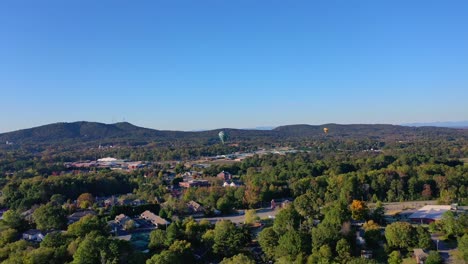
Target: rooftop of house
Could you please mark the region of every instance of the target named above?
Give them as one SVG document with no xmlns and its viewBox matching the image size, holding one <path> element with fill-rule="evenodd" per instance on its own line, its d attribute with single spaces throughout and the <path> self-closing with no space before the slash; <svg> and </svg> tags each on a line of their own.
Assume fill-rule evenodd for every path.
<svg viewBox="0 0 468 264">
<path fill-rule="evenodd" d="M 148 210 L 145 210 L 141 215 L 141 217 L 149 220 L 156 224 L 161 225 L 165 225 L 170 223 L 168 221 L 164 219 L 159 216 L 155 215 L 155 214 Z"/>
<path fill-rule="evenodd" d="M 37 229 L 31 229 L 26 231 L 22 234 L 30 235 L 34 235 L 43 234 L 43 232 Z"/>
<path fill-rule="evenodd" d="M 124 214 L 120 214 L 115 217 L 115 221 L 121 221 L 126 219 L 130 219 L 129 217 Z"/>
<path fill-rule="evenodd" d="M 427 258 L 428 254 L 423 251 L 423 249 L 417 248 L 413 250 L 415 257 L 417 257 L 421 259 L 421 258 L 425 258 L 423 259 Z"/>
<path fill-rule="evenodd" d="M 427 219 L 440 220 L 445 212 L 449 211 L 453 208 L 449 205 L 426 205 L 415 212 L 408 217 L 411 219 Z"/>
<path fill-rule="evenodd" d="M 69 214 L 69 218 L 79 218 L 83 217 L 87 215 L 97 215 L 95 214 L 97 213 L 92 210 L 86 210 L 84 211 L 79 211 L 74 213 L 70 215 Z"/>
</svg>

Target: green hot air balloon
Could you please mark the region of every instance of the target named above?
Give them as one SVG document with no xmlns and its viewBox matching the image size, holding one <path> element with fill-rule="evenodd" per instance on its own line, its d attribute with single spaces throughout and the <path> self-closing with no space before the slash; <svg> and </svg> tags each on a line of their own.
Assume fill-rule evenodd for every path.
<svg viewBox="0 0 468 264">
<path fill-rule="evenodd" d="M 227 141 L 227 133 L 223 132 L 225 131 L 220 131 L 218 134 L 219 137 L 223 145 L 224 143 L 225 145 L 225 141 Z"/>
</svg>

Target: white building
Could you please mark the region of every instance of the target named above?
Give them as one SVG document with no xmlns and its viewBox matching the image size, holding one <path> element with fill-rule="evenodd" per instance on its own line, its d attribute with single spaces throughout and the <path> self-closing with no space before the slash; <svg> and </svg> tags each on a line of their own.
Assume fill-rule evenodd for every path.
<svg viewBox="0 0 468 264">
<path fill-rule="evenodd" d="M 40 242 L 44 239 L 45 235 L 40 230 L 34 229 L 30 229 L 22 234 L 22 238 L 25 240 L 33 242 Z"/>
</svg>

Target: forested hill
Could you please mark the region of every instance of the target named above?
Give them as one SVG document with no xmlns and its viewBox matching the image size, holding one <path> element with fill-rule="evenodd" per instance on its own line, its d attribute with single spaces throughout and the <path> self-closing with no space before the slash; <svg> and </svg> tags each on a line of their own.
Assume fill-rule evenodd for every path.
<svg viewBox="0 0 468 264">
<path fill-rule="evenodd" d="M 328 124 L 316 126 L 312 125 L 295 125 L 281 126 L 271 130 L 253 130 L 221 128 L 214 130 L 195 132 L 173 131 L 158 130 L 139 127 L 126 122 L 111 124 L 106 124 L 94 122 L 57 123 L 0 134 L 0 141 L 2 145 L 8 141 L 14 145 L 31 144 L 49 145 L 71 143 L 100 142 L 104 143 L 109 142 L 120 143 L 124 142 L 128 144 L 137 143 L 191 141 L 203 143 L 213 143 L 218 142 L 218 132 L 222 130 L 226 131 L 232 141 L 246 141 L 259 140 L 263 141 L 276 140 L 292 140 L 306 138 L 320 138 L 327 137 L 344 139 L 349 138 L 357 139 L 361 138 L 380 139 L 391 138 L 400 139 L 407 139 L 435 137 L 454 138 L 468 138 L 468 130 L 436 127 L 411 127 L 379 124 L 373 125 L 350 125 Z M 326 126 L 329 130 L 327 136 L 323 130 Z"/>
<path fill-rule="evenodd" d="M 336 124 L 326 124 L 318 126 L 302 124 L 300 125 L 295 125 L 281 126 L 273 129 L 283 135 L 290 137 L 312 137 L 323 134 L 323 128 L 328 128 L 330 136 L 335 136 L 347 138 L 364 137 L 369 137 L 384 138 L 389 136 L 402 137 L 441 136 L 468 136 L 468 130 L 460 129 L 436 127 L 414 127 L 394 125 L 384 124 L 352 124 L 348 125 Z"/>
</svg>

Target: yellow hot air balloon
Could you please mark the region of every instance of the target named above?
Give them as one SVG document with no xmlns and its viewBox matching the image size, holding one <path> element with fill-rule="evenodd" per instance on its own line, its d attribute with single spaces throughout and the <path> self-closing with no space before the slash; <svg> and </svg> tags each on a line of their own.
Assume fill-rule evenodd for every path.
<svg viewBox="0 0 468 264">
<path fill-rule="evenodd" d="M 326 128 L 323 128 L 324 133 L 327 134 L 328 134 L 329 129 L 325 127 Z"/>
</svg>

